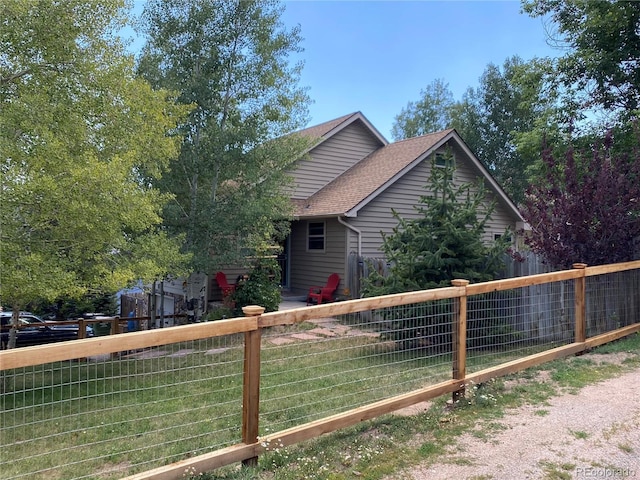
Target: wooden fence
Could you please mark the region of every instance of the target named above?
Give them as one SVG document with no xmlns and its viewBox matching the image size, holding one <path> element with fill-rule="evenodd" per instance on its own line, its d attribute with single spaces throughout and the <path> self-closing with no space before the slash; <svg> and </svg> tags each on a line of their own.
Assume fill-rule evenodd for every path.
<svg viewBox="0 0 640 480">
<path fill-rule="evenodd" d="M 552 360 L 586 351 L 594 347 L 640 331 L 640 261 L 594 267 L 577 264 L 574 269 L 469 285 L 466 280 L 454 280 L 451 287 L 340 302 L 331 304 L 267 313 L 257 306 L 245 308 L 246 317 L 80 340 L 71 342 L 10 350 L 0 352 L 0 370 L 5 371 L 37 365 L 129 350 L 148 348 L 200 339 L 241 334 L 244 338 L 244 364 L 242 398 L 241 443 L 191 458 L 133 475 L 128 479 L 182 479 L 186 470 L 196 473 L 239 462 L 251 464 L 265 451 L 265 445 L 272 443 L 285 446 L 310 439 L 445 394 L 461 395 L 466 384 L 477 384 Z M 449 318 L 452 359 L 450 379 L 353 409 L 266 435 L 258 439 L 260 412 L 262 336 L 265 331 L 274 327 L 298 324 L 313 319 L 364 313 L 446 300 L 452 306 Z M 475 303 L 488 297 L 492 298 L 490 308 L 483 306 L 484 315 L 512 315 L 520 319 L 520 329 L 534 339 L 539 330 L 557 331 L 557 336 L 563 340 L 558 346 L 480 370 L 470 371 L 467 356 L 473 350 L 471 322 L 481 324 Z M 537 309 L 535 299 L 545 289 L 557 291 L 555 315 L 563 318 L 548 319 L 545 308 Z M 519 292 L 509 296 L 494 296 L 498 292 Z M 4 444 L 3 449 L 10 452 L 12 444 Z M 531 319 L 538 318 L 537 325 Z"/>
<path fill-rule="evenodd" d="M 364 257 L 352 252 L 348 257 L 347 266 L 349 274 L 348 276 L 350 284 L 347 285 L 353 298 L 360 298 L 362 293 L 363 279 L 368 277 L 372 271 L 376 271 L 385 277 L 388 273 L 389 266 L 385 258 L 375 257 Z M 510 255 L 505 254 L 504 261 L 504 271 L 501 278 L 511 278 L 545 273 L 549 273 L 552 269 L 548 265 L 544 263 L 542 257 L 529 251 L 527 252 L 519 252 L 516 258 Z"/>
</svg>

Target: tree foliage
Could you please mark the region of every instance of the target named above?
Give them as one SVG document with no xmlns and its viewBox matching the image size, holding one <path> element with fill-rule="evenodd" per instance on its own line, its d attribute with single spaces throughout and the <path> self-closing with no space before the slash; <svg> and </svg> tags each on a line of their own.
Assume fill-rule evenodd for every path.
<svg viewBox="0 0 640 480">
<path fill-rule="evenodd" d="M 535 164 L 538 157 L 542 136 L 558 129 L 557 108 L 558 91 L 548 81 L 549 63 L 543 60 L 536 59 L 525 63 L 518 56 L 506 59 L 501 67 L 489 63 L 480 79 L 478 88 L 468 88 L 461 101 L 454 101 L 452 94 L 443 80 L 436 80 L 429 87 L 422 91 L 420 100 L 408 104 L 396 118 L 393 127 L 393 134 L 396 139 L 422 135 L 447 128 L 455 128 L 473 152 L 492 174 L 516 204 L 524 198 L 524 192 L 529 183 L 530 168 Z M 528 148 L 535 139 L 537 150 Z M 529 132 L 535 132 L 534 136 L 523 136 Z"/>
<path fill-rule="evenodd" d="M 437 79 L 420 92 L 420 99 L 414 102 L 410 101 L 395 118 L 392 128 L 392 135 L 395 140 L 410 138 L 424 135 L 449 128 L 451 123 L 451 110 L 455 102 L 452 94 L 447 83 L 441 79 Z"/>
<path fill-rule="evenodd" d="M 139 73 L 156 87 L 168 88 L 180 92 L 178 102 L 192 107 L 191 116 L 178 128 L 183 140 L 180 156 L 171 165 L 171 172 L 157 183 L 159 188 L 174 195 L 174 199 L 164 211 L 165 223 L 171 232 L 186 234 L 186 250 L 193 253 L 193 270 L 206 272 L 223 264 L 238 263 L 251 247 L 250 238 L 262 238 L 266 231 L 274 237 L 286 233 L 286 224 L 278 221 L 288 217 L 290 204 L 282 189 L 288 184 L 285 169 L 305 148 L 302 138 L 284 134 L 302 127 L 306 120 L 308 96 L 298 85 L 301 65 L 289 65 L 288 55 L 299 50 L 299 29 L 286 30 L 280 21 L 281 7 L 272 0 L 221 1 L 187 0 L 152 0 L 145 6 L 142 25 L 148 38 L 138 65 Z"/>
<path fill-rule="evenodd" d="M 182 260 L 178 247 L 160 228 L 162 206 L 168 197 L 148 185 L 151 180 L 157 178 L 169 158 L 177 153 L 175 141 L 165 135 L 182 114 L 164 90 L 153 91 L 144 81 L 135 78 L 132 58 L 126 55 L 117 37 L 113 35 L 126 21 L 126 5 L 120 0 L 45 2 L 14 0 L 1 3 L 0 58 L 0 166 L 2 173 L 0 212 L 0 259 L 1 301 L 16 311 L 34 300 L 49 299 L 98 290 L 113 291 L 136 279 L 149 279 L 178 269 Z"/>
<path fill-rule="evenodd" d="M 452 180 L 455 171 L 455 167 L 436 167 L 433 159 L 431 167 L 430 183 L 426 188 L 429 193 L 421 196 L 419 205 L 415 207 L 417 218 L 406 219 L 393 212 L 398 224 L 389 235 L 383 235 L 382 249 L 390 266 L 388 276 L 384 277 L 376 272 L 366 281 L 365 296 L 372 296 L 448 286 L 453 279 L 466 279 L 472 282 L 486 281 L 494 278 L 503 266 L 503 256 L 507 248 L 507 235 L 492 244 L 483 243 L 483 236 L 486 225 L 494 211 L 495 205 L 488 201 L 486 191 L 481 181 L 456 185 Z"/>
<path fill-rule="evenodd" d="M 533 229 L 526 241 L 534 251 L 541 254 L 553 267 L 568 268 L 576 262 L 597 265 L 631 260 L 640 254 L 640 150 L 634 148 L 632 157 L 613 148 L 612 138 L 609 134 L 601 144 L 596 144 L 591 150 L 575 151 L 570 147 L 563 158 L 557 158 L 550 148 L 544 149 L 543 158 L 545 178 L 541 183 L 533 186 L 528 191 L 523 214 Z"/>
<path fill-rule="evenodd" d="M 519 57 L 515 56 L 505 60 L 501 68 L 489 63 L 480 79 L 480 85 L 475 91 L 476 117 L 478 124 L 464 124 L 463 131 L 476 130 L 477 142 L 470 147 L 516 204 L 523 200 L 525 191 L 529 183 L 529 170 L 539 157 L 519 147 L 520 135 L 538 128 L 546 132 L 556 124 L 554 103 L 555 93 L 546 83 L 544 74 L 549 70 L 545 61 L 535 59 L 525 63 Z"/>
<path fill-rule="evenodd" d="M 621 110 L 627 114 L 635 112 L 640 106 L 640 37 L 638 33 L 640 26 L 640 2 L 628 1 L 591 0 L 587 1 L 545 0 L 523 0 L 523 10 L 532 16 L 549 16 L 556 25 L 558 36 L 555 40 L 561 45 L 569 48 L 569 52 L 559 59 L 556 72 L 566 86 L 573 86 L 585 94 L 583 107 L 588 108 L 598 106 L 610 111 Z"/>
<path fill-rule="evenodd" d="M 248 278 L 241 281 L 236 282 L 236 289 L 232 295 L 232 299 L 235 305 L 235 314 L 242 317 L 242 308 L 248 305 L 258 305 L 264 307 L 266 312 L 277 311 L 281 302 L 281 291 L 280 282 L 281 278 L 280 269 L 277 259 L 273 254 L 274 250 L 269 237 L 265 236 L 261 239 L 256 239 L 252 243 L 256 246 L 253 252 L 248 273 Z"/>
</svg>

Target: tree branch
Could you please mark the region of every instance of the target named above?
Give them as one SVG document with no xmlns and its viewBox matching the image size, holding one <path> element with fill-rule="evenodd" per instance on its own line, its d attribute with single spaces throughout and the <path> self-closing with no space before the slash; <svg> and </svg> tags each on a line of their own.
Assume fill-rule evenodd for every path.
<svg viewBox="0 0 640 480">
<path fill-rule="evenodd" d="M 7 84 L 15 81 L 31 73 L 33 71 L 29 68 L 28 68 L 9 76 L 5 77 L 0 77 L 0 84 Z"/>
</svg>

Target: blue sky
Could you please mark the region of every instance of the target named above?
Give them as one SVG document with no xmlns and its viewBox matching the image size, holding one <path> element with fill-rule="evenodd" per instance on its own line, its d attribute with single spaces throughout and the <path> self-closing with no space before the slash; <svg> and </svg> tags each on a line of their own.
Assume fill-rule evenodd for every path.
<svg viewBox="0 0 640 480">
<path fill-rule="evenodd" d="M 300 24 L 305 52 L 301 55 L 305 63 L 301 84 L 311 87 L 309 93 L 314 102 L 310 109 L 312 125 L 359 110 L 391 141 L 391 129 L 394 119 L 409 102 L 419 99 L 420 91 L 439 77 L 447 83 L 457 101 L 469 86 L 475 87 L 489 62 L 501 66 L 506 58 L 516 54 L 525 60 L 535 57 L 556 56 L 562 53 L 546 44 L 545 22 L 520 13 L 520 2 L 512 0 L 493 1 L 313 1 L 285 1 L 284 22 L 288 25 Z"/>
<path fill-rule="evenodd" d="M 391 140 L 391 129 L 394 119 L 409 102 L 417 100 L 421 90 L 439 77 L 447 83 L 456 100 L 460 99 L 467 87 L 477 87 L 479 78 L 489 63 L 501 66 L 508 57 L 516 54 L 526 61 L 534 57 L 556 56 L 562 53 L 546 44 L 545 22 L 520 13 L 520 2 L 515 0 L 424 0 L 420 1 L 290 0 L 284 2 L 285 10 L 282 19 L 286 26 L 300 25 L 304 51 L 297 59 L 304 61 L 301 85 L 309 88 L 309 94 L 314 102 L 310 107 L 310 126 L 360 110 L 387 139 Z M 143 1 L 137 0 L 135 10 L 139 11 Z"/>
</svg>

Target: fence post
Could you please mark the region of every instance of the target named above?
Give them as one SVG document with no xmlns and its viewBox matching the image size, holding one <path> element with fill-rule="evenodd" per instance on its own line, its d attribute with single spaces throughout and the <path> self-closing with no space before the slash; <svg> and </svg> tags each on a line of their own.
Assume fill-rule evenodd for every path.
<svg viewBox="0 0 640 480">
<path fill-rule="evenodd" d="M 85 319 L 81 318 L 78 321 L 78 339 L 82 339 L 86 338 L 86 328 Z"/>
<path fill-rule="evenodd" d="M 575 307 L 575 343 L 581 343 L 586 341 L 586 282 L 584 273 L 587 266 L 587 264 L 581 263 L 573 263 L 573 269 L 582 269 L 582 275 L 578 278 L 576 278 L 574 283 L 575 291 L 574 307 Z"/>
<path fill-rule="evenodd" d="M 466 374 L 466 349 L 467 327 L 467 299 L 466 290 L 463 296 L 454 298 L 453 313 L 453 333 L 452 337 L 453 351 L 453 378 L 462 382 L 459 390 L 453 392 L 452 397 L 454 404 L 459 400 L 464 397 L 465 393 L 464 381 Z M 469 280 L 454 279 L 451 284 L 456 287 L 465 287 L 469 284 Z"/>
<path fill-rule="evenodd" d="M 110 334 L 113 335 L 118 334 L 120 333 L 119 324 L 120 319 L 119 316 L 116 316 L 111 319 L 111 330 Z"/>
<path fill-rule="evenodd" d="M 246 444 L 252 444 L 257 442 L 259 430 L 259 403 L 261 355 L 261 330 L 259 327 L 257 330 L 245 332 L 244 366 L 243 377 L 243 400 L 242 423 L 242 441 Z M 260 316 L 264 312 L 265 308 L 257 305 L 249 305 L 242 308 L 243 312 L 246 317 Z M 258 458 L 253 457 L 242 461 L 243 464 L 249 466 L 256 466 Z"/>
</svg>

